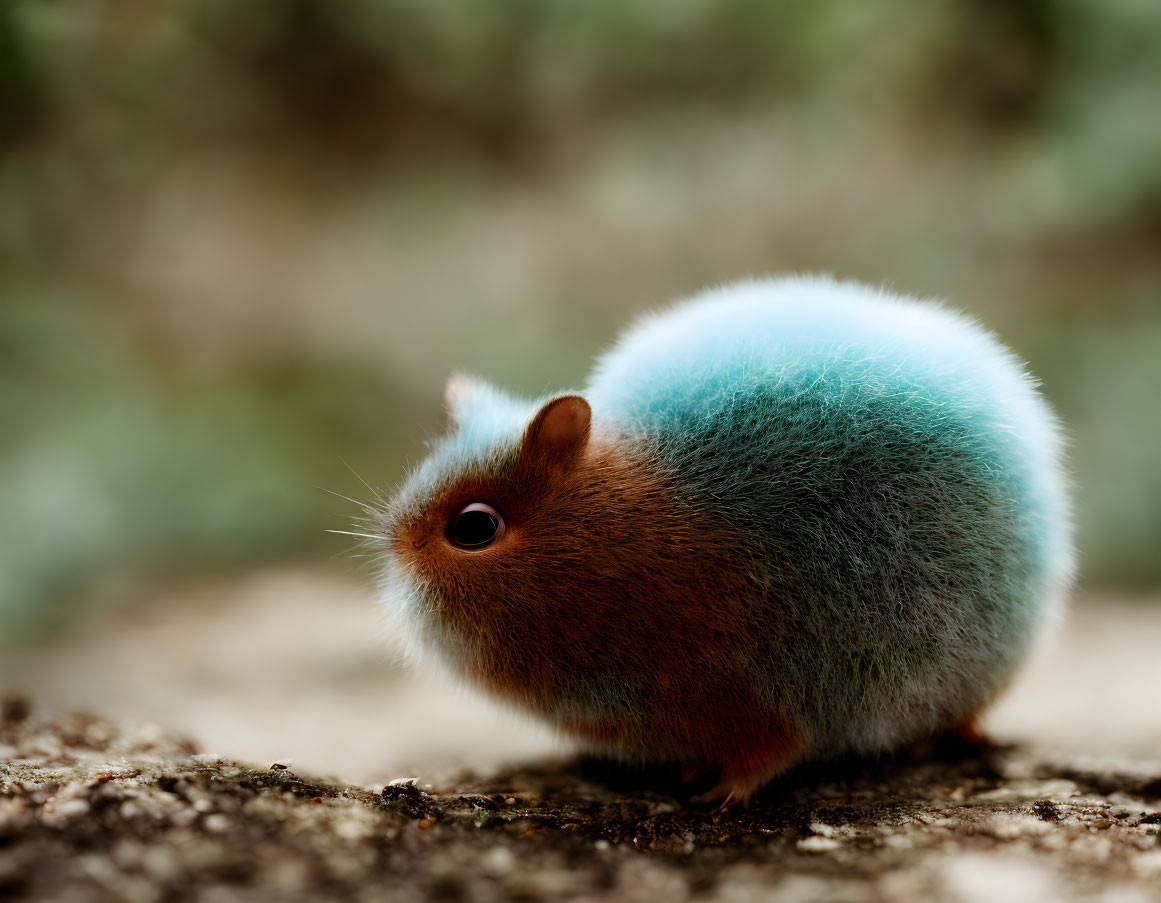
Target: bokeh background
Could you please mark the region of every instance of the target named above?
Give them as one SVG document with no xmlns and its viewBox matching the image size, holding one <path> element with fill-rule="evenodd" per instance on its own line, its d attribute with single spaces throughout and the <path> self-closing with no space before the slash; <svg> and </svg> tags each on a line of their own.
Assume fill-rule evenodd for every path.
<svg viewBox="0 0 1161 903">
<path fill-rule="evenodd" d="M 357 779 L 423 763 L 550 747 L 541 729 L 459 694 L 425 667 L 406 669 L 378 627 L 367 567 L 331 529 L 349 529 L 358 509 L 316 487 L 360 499 L 395 482 L 438 426 L 443 382 L 462 368 L 529 395 L 581 383 L 591 358 L 631 316 L 713 283 L 764 272 L 825 271 L 951 302 L 979 317 L 1030 362 L 1071 433 L 1082 579 L 1072 628 L 997 716 L 999 728 L 1125 752 L 1159 744 L 1161 601 L 1161 5 L 1152 0 L 885 0 L 872 4 L 801 0 L 480 0 L 466 5 L 397 0 L 1 0 L 0 5 L 0 686 L 27 688 L 49 706 L 81 706 L 192 731 L 215 750 L 248 757 L 281 756 Z"/>
</svg>

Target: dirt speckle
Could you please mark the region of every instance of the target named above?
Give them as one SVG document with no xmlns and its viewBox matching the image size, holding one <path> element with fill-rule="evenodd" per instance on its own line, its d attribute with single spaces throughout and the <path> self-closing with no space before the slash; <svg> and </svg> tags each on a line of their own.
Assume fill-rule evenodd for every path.
<svg viewBox="0 0 1161 903">
<path fill-rule="evenodd" d="M 425 775 L 374 789 L 319 781 L 284 767 L 256 768 L 197 752 L 188 740 L 155 732 L 125 734 L 95 716 L 38 718 L 27 703 L 4 702 L 0 733 L 0 891 L 10 900 L 375 900 L 388 885 L 396 900 L 665 900 L 812 898 L 857 901 L 989 898 L 1000 886 L 1019 889 L 1023 900 L 1078 900 L 1096 896 L 1111 878 L 1143 900 L 1156 898 L 1158 824 L 1143 790 L 1161 783 L 1161 763 L 1101 771 L 1040 759 L 1025 749 L 982 746 L 938 749 L 926 760 L 845 761 L 796 770 L 757 795 L 748 808 L 723 811 L 691 801 L 700 788 L 683 786 L 674 771 L 627 768 L 597 759 L 533 762 L 491 774 Z"/>
<path fill-rule="evenodd" d="M 1033 805 L 1033 809 L 1037 816 L 1046 821 L 1050 822 L 1059 820 L 1061 816 L 1060 811 L 1052 800 L 1049 799 L 1037 800 Z"/>
</svg>

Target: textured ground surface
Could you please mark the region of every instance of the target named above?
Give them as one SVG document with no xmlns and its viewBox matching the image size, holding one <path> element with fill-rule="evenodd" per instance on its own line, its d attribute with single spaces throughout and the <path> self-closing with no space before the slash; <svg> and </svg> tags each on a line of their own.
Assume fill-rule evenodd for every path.
<svg viewBox="0 0 1161 903">
<path fill-rule="evenodd" d="M 948 749 L 927 760 L 849 763 L 794 773 L 759 797 L 748 812 L 714 813 L 664 773 L 645 774 L 576 759 L 549 732 L 452 685 L 430 667 L 404 668 L 392 656 L 368 587 L 338 570 L 257 572 L 171 591 L 146 608 L 76 628 L 38 647 L 0 648 L 0 792 L 0 901 L 193 901 L 602 899 L 677 902 L 693 900 L 882 901 L 1161 901 L 1161 605 L 1157 599 L 1078 598 L 1060 636 L 1037 655 L 985 725 L 1003 745 L 987 749 Z M 419 786 L 387 785 L 415 775 Z"/>
<path fill-rule="evenodd" d="M 0 899 L 74 901 L 431 900 L 761 900 L 780 890 L 779 900 L 1161 901 L 1161 763 L 1094 767 L 1078 761 L 1050 761 L 1018 747 L 942 749 L 922 761 L 849 762 L 798 773 L 762 794 L 748 811 L 722 813 L 690 803 L 689 794 L 664 773 L 629 771 L 593 760 L 543 761 L 485 776 L 451 776 L 429 785 L 345 786 L 315 781 L 272 762 L 257 768 L 198 753 L 192 743 L 154 731 L 123 735 L 99 717 L 43 717 L 21 696 L 5 699 L 0 724 Z"/>
</svg>

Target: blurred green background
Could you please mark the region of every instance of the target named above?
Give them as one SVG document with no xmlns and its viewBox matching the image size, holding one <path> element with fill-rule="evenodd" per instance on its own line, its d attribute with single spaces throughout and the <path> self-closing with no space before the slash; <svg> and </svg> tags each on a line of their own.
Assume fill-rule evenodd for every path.
<svg viewBox="0 0 1161 903">
<path fill-rule="evenodd" d="M 322 530 L 346 527 L 358 511 L 315 487 L 365 498 L 359 479 L 390 488 L 438 424 L 441 388 L 450 370 L 467 369 L 527 394 L 581 383 L 592 357 L 632 315 L 712 283 L 764 272 L 824 270 L 950 301 L 980 317 L 1030 362 L 1071 433 L 1083 578 L 1091 586 L 1131 590 L 1161 587 L 1161 5 L 1154 0 L 941 0 L 935 3 L 708 0 L 478 0 L 460 5 L 401 0 L 0 0 L 0 637 L 18 642 L 57 633 L 199 575 L 344 555 L 350 544 Z"/>
</svg>

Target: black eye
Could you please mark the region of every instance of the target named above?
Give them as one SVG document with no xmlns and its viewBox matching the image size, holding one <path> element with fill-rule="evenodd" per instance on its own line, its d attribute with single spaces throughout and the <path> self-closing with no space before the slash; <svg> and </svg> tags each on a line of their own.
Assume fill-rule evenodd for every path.
<svg viewBox="0 0 1161 903">
<path fill-rule="evenodd" d="M 476 502 L 466 505 L 454 517 L 448 528 L 448 538 L 453 544 L 462 548 L 475 549 L 485 547 L 504 534 L 504 522 L 499 512 L 488 504 Z"/>
</svg>

